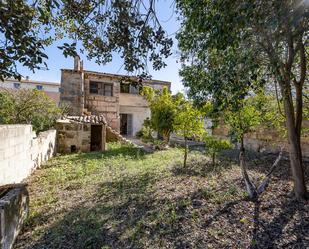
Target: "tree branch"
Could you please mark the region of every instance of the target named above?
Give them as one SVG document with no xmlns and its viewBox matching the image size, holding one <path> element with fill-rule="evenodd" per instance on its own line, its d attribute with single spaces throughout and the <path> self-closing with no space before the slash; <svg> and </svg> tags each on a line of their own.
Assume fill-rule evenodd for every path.
<svg viewBox="0 0 309 249">
<path fill-rule="evenodd" d="M 279 154 L 277 158 L 271 168 L 269 172 L 264 179 L 257 189 L 257 194 L 259 195 L 263 193 L 266 189 L 269 184 L 271 177 L 272 174 L 276 168 L 279 164 L 280 161 L 282 157 L 283 152 L 283 148 L 282 146 Z"/>
</svg>

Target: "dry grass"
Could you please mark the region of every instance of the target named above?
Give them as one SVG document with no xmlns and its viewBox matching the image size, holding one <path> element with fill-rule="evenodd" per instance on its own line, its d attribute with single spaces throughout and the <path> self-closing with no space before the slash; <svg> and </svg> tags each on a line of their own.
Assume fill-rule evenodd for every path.
<svg viewBox="0 0 309 249">
<path fill-rule="evenodd" d="M 56 157 L 48 162 L 44 167 L 36 171 L 29 179 L 29 188 L 31 201 L 30 216 L 24 229 L 18 239 L 15 248 L 307 248 L 309 244 L 309 207 L 303 203 L 295 202 L 290 196 L 291 184 L 288 178 L 288 162 L 283 162 L 277 171 L 269 189 L 262 197 L 259 203 L 250 202 L 246 198 L 239 168 L 231 159 L 225 159 L 215 168 L 211 167 L 206 157 L 198 152 L 189 154 L 189 166 L 185 169 L 181 168 L 182 150 L 177 148 L 146 154 L 134 148 L 112 144 L 109 152 L 103 154 L 99 153 L 79 154 Z M 250 171 L 257 180 L 263 176 L 273 161 L 271 156 L 262 159 L 250 158 Z"/>
</svg>

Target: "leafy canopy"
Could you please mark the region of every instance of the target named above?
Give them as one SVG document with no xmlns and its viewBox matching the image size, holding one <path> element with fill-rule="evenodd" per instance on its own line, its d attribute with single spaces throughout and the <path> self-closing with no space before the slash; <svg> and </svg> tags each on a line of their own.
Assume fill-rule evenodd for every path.
<svg viewBox="0 0 309 249">
<path fill-rule="evenodd" d="M 168 138 L 170 134 L 173 130 L 173 124 L 176 113 L 176 109 L 179 101 L 181 101 L 181 98 L 177 97 L 174 98 L 166 86 L 161 90 L 156 90 L 151 87 L 144 86 L 141 93 L 145 98 L 148 101 L 151 112 L 151 116 L 150 121 L 151 127 L 166 138 Z"/>
<path fill-rule="evenodd" d="M 94 59 L 97 64 L 104 64 L 110 62 L 114 53 L 119 53 L 123 59 L 125 70 L 132 72 L 137 71 L 142 75 L 147 69 L 147 61 L 150 61 L 155 69 L 159 69 L 165 65 L 163 59 L 170 55 L 170 50 L 172 46 L 172 39 L 168 37 L 166 33 L 161 26 L 155 11 L 156 0 L 143 1 L 139 0 L 128 1 L 124 0 L 55 0 L 39 1 L 9 0 L 0 2 L 0 80 L 9 77 L 21 78 L 21 76 L 17 68 L 19 64 L 32 70 L 47 68 L 45 47 L 58 40 L 64 39 L 66 42 L 59 46 L 65 56 L 75 56 L 78 52 L 86 54 L 88 59 Z"/>
<path fill-rule="evenodd" d="M 17 91 L 0 91 L 0 124 L 32 124 L 33 128 L 36 132 L 47 130 L 53 126 L 57 118 L 59 118 L 63 113 L 62 109 L 58 108 L 54 101 L 50 98 L 43 92 L 35 89 L 31 90 L 26 89 L 22 89 Z"/>
<path fill-rule="evenodd" d="M 183 102 L 177 107 L 177 111 L 174 119 L 173 126 L 174 131 L 179 135 L 184 137 L 185 138 L 197 137 L 201 137 L 205 131 L 204 124 L 204 118 L 202 112 L 195 108 L 194 107 L 190 101 L 187 101 L 183 98 L 181 102 Z"/>
</svg>

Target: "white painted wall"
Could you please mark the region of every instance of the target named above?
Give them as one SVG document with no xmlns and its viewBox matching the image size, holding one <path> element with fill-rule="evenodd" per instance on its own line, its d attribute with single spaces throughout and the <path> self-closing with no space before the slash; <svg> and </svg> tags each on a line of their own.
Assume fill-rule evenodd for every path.
<svg viewBox="0 0 309 249">
<path fill-rule="evenodd" d="M 135 136 L 137 131 L 138 132 L 141 129 L 144 121 L 147 117 L 150 117 L 150 109 L 147 107 L 126 106 L 120 106 L 120 114 L 132 114 L 133 116 L 133 136 Z"/>
<path fill-rule="evenodd" d="M 60 85 L 59 83 L 46 82 L 30 81 L 21 81 L 15 80 L 17 81 L 11 80 L 5 80 L 4 82 L 0 81 L 0 86 L 1 88 L 12 89 L 17 89 L 14 87 L 14 83 L 18 83 L 20 84 L 20 88 L 18 89 L 36 89 L 36 86 L 39 85 L 43 86 L 43 91 L 59 93 L 59 89 Z"/>
<path fill-rule="evenodd" d="M 32 125 L 0 125 L 0 185 L 15 183 L 19 183 L 31 174 L 30 173 L 44 161 L 48 160 L 54 153 L 56 137 L 56 130 L 51 130 L 41 133 L 37 136 L 32 130 Z"/>
</svg>

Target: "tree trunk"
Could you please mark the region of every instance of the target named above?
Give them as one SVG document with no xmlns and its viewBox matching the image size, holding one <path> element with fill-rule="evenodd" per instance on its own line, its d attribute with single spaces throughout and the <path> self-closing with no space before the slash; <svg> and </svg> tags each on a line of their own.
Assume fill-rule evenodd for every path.
<svg viewBox="0 0 309 249">
<path fill-rule="evenodd" d="M 184 137 L 185 141 L 185 149 L 184 158 L 184 162 L 183 166 L 186 167 L 187 161 L 187 152 L 188 154 L 187 149 L 188 149 L 187 146 L 187 137 Z"/>
<path fill-rule="evenodd" d="M 212 155 L 212 165 L 214 168 L 215 164 L 215 152 L 213 152 Z"/>
<path fill-rule="evenodd" d="M 294 110 L 292 98 L 290 89 L 286 87 L 283 87 L 282 93 L 284 104 L 285 113 L 286 119 L 286 124 L 288 136 L 289 148 L 290 162 L 294 183 L 294 192 L 297 199 L 307 199 L 307 191 L 305 182 L 303 165 L 302 161 L 301 142 L 300 134 L 301 124 L 299 127 L 299 121 L 296 123 Z M 299 113 L 295 114 L 299 117 Z"/>
</svg>

